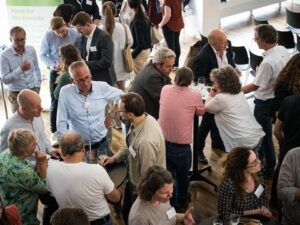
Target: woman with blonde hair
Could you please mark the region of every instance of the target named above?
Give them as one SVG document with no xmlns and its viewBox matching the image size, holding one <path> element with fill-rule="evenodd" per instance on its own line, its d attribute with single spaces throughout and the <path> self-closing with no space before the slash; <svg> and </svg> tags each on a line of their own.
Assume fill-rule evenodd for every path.
<svg viewBox="0 0 300 225">
<path fill-rule="evenodd" d="M 121 90 L 125 91 L 125 82 L 129 77 L 129 73 L 126 72 L 125 69 L 122 51 L 126 46 L 126 45 L 131 46 L 133 42 L 132 35 L 128 25 L 119 23 L 115 21 L 116 9 L 115 4 L 111 1 L 106 1 L 102 6 L 102 11 L 104 16 L 104 20 L 103 29 L 112 37 L 114 44 L 114 67 L 117 78 L 117 85 Z M 126 34 L 127 36 L 127 44 L 126 41 Z"/>
</svg>

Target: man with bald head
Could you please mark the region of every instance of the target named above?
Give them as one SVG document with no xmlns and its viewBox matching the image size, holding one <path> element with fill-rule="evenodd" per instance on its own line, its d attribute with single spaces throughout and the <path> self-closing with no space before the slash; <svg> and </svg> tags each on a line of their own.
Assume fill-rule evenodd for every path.
<svg viewBox="0 0 300 225">
<path fill-rule="evenodd" d="M 8 135 L 11 129 L 22 128 L 26 128 L 33 131 L 37 138 L 37 150 L 41 150 L 46 152 L 54 157 L 59 157 L 59 151 L 55 149 L 52 149 L 50 142 L 46 135 L 44 131 L 44 123 L 41 116 L 42 107 L 41 106 L 41 98 L 36 92 L 29 89 L 23 89 L 17 97 L 17 102 L 18 100 L 19 107 L 15 113 L 8 119 L 2 128 L 0 134 L 1 142 L 0 151 L 5 150 L 8 146 L 7 141 Z M 30 161 L 35 164 L 34 156 Z"/>
<path fill-rule="evenodd" d="M 235 68 L 235 64 L 233 58 L 233 53 L 231 47 L 231 42 L 227 40 L 226 34 L 220 29 L 217 28 L 210 31 L 208 35 L 208 42 L 200 51 L 195 61 L 192 69 L 195 77 L 195 81 L 197 81 L 199 77 L 205 77 L 206 85 L 212 85 L 209 75 L 212 69 L 226 67 L 224 66 L 230 65 Z M 203 152 L 204 147 L 206 138 L 210 130 L 211 133 L 212 145 L 211 147 L 215 149 L 225 149 L 223 142 L 219 134 L 218 129 L 215 123 L 214 115 L 209 113 L 204 113 L 201 124 L 199 128 L 199 154 L 200 152 L 199 160 L 203 163 L 207 164 L 207 160 Z"/>
</svg>

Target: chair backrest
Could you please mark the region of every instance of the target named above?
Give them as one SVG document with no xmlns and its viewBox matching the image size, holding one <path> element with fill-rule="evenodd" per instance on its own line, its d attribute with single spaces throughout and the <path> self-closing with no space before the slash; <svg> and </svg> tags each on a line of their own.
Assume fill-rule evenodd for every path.
<svg viewBox="0 0 300 225">
<path fill-rule="evenodd" d="M 192 69 L 192 68 L 197 56 L 199 53 L 201 49 L 205 44 L 201 41 L 203 40 L 200 40 L 196 42 L 192 45 L 194 46 L 191 46 L 184 63 L 184 66 L 186 66 Z"/>
<path fill-rule="evenodd" d="M 256 25 L 265 24 L 269 24 L 267 20 L 262 19 L 253 17 L 254 24 Z"/>
<path fill-rule="evenodd" d="M 295 48 L 295 43 L 293 33 L 290 31 L 277 31 L 278 35 L 278 45 L 281 45 L 288 49 Z"/>
<path fill-rule="evenodd" d="M 290 11 L 287 7 L 286 10 L 286 21 L 288 25 L 294 28 L 300 29 L 300 12 L 296 12 Z"/>
<path fill-rule="evenodd" d="M 202 43 L 204 44 L 208 43 L 208 38 L 207 37 L 200 33 Z"/>
<path fill-rule="evenodd" d="M 249 51 L 250 59 L 250 68 L 254 71 L 256 71 L 256 68 L 259 66 L 263 59 L 263 57 L 255 54 L 253 52 Z"/>
<path fill-rule="evenodd" d="M 234 60 L 237 65 L 242 65 L 249 64 L 249 59 L 247 51 L 248 50 L 244 47 L 246 46 L 232 46 L 232 50 L 234 54 Z"/>
</svg>

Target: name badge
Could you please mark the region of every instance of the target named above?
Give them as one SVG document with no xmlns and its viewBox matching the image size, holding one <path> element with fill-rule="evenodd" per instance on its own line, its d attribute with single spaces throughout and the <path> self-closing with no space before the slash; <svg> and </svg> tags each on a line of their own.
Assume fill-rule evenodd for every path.
<svg viewBox="0 0 300 225">
<path fill-rule="evenodd" d="M 87 101 L 87 102 L 84 103 L 84 107 L 85 109 L 89 109 L 93 108 L 93 104 L 92 103 Z"/>
<path fill-rule="evenodd" d="M 136 153 L 131 145 L 130 147 L 129 145 L 129 151 L 133 158 L 137 157 L 136 156 Z"/>
<path fill-rule="evenodd" d="M 91 46 L 90 49 L 91 52 L 96 52 L 97 50 L 96 46 Z"/>
<path fill-rule="evenodd" d="M 260 184 L 257 188 L 254 193 L 257 198 L 259 198 L 263 192 L 264 190 L 263 186 Z"/>
<path fill-rule="evenodd" d="M 173 218 L 175 215 L 176 217 L 176 212 L 174 208 L 175 207 L 173 207 L 169 209 L 166 213 L 169 220 Z"/>
<path fill-rule="evenodd" d="M 91 0 L 87 0 L 86 3 L 88 5 L 92 5 L 92 1 Z"/>
</svg>

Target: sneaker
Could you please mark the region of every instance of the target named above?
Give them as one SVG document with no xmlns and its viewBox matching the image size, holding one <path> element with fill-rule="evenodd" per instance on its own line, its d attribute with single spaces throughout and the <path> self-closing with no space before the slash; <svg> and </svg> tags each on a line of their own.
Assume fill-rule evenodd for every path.
<svg viewBox="0 0 300 225">
<path fill-rule="evenodd" d="M 198 161 L 204 164 L 208 164 L 208 161 L 206 157 L 203 152 L 199 152 Z"/>
</svg>

